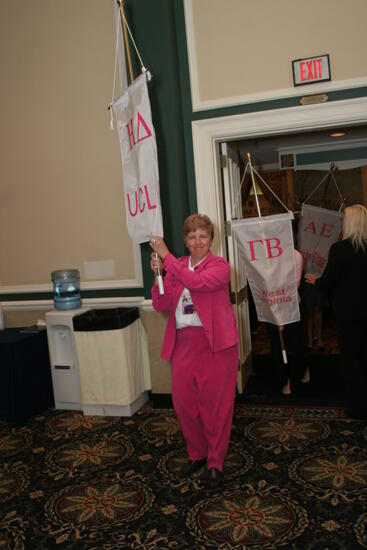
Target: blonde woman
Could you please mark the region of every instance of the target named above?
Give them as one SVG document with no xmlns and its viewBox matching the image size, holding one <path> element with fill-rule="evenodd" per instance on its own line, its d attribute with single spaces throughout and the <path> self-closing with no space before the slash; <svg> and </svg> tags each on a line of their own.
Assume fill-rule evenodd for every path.
<svg viewBox="0 0 367 550">
<path fill-rule="evenodd" d="M 337 321 L 339 347 L 341 359 L 341 368 L 351 409 L 349 417 L 359 419 L 367 419 L 367 273 L 367 209 L 362 205 L 356 204 L 346 208 L 343 221 L 342 240 L 335 243 L 330 249 L 327 265 L 321 277 L 309 273 L 305 274 L 305 279 L 325 293 L 330 294 L 332 307 Z"/>
</svg>

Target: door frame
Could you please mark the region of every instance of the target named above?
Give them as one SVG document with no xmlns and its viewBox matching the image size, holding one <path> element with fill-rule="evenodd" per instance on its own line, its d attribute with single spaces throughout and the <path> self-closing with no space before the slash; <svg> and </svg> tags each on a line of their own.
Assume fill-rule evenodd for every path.
<svg viewBox="0 0 367 550">
<path fill-rule="evenodd" d="M 367 97 L 337 101 L 321 104 L 293 107 L 221 117 L 198 120 L 192 122 L 192 130 L 197 203 L 199 212 L 210 217 L 216 228 L 216 235 L 213 245 L 213 252 L 223 256 L 225 252 L 225 236 L 219 142 L 293 133 L 364 124 L 367 124 Z"/>
</svg>

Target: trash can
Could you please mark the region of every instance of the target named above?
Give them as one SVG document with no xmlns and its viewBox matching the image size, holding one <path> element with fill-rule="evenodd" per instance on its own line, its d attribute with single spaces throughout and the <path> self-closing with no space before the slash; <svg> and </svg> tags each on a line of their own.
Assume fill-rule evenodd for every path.
<svg viewBox="0 0 367 550">
<path fill-rule="evenodd" d="M 75 339 L 75 344 L 79 367 L 82 408 L 85 415 L 132 416 L 148 399 L 151 386 L 147 335 L 140 318 L 139 309 L 135 307 L 125 308 L 93 309 L 73 317 L 73 324 Z"/>
</svg>

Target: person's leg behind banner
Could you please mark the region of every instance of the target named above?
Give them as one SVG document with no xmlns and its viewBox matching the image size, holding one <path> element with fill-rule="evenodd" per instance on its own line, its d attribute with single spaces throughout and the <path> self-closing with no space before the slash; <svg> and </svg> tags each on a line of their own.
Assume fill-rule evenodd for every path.
<svg viewBox="0 0 367 550">
<path fill-rule="evenodd" d="M 279 331 L 279 327 L 270 323 L 265 323 L 266 328 L 269 339 L 271 352 L 272 364 L 274 370 L 277 383 L 280 392 L 284 395 L 288 395 L 291 393 L 289 377 L 290 379 L 289 364 L 284 362 Z"/>
</svg>

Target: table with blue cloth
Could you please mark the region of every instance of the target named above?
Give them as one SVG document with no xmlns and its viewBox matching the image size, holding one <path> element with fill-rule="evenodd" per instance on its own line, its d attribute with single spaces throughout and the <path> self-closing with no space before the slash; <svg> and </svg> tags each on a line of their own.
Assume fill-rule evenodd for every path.
<svg viewBox="0 0 367 550">
<path fill-rule="evenodd" d="M 40 413 L 54 405 L 54 401 L 49 356 L 47 338 L 47 333 L 45 329 L 29 329 L 9 328 L 0 331 L 0 414 L 9 417 L 16 425 L 23 425 L 30 416 Z"/>
</svg>

